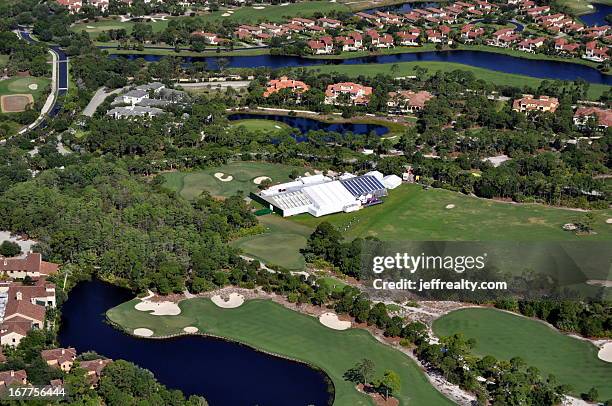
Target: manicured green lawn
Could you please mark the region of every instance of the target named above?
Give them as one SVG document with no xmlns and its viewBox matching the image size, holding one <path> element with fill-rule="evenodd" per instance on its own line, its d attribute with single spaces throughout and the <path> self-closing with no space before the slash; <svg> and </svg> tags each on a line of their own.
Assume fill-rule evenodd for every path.
<svg viewBox="0 0 612 406">
<path fill-rule="evenodd" d="M 40 98 L 43 94 L 47 94 L 49 89 L 47 88 L 50 83 L 50 79 L 37 77 L 15 77 L 7 80 L 0 81 L 0 95 L 21 94 L 26 94 L 31 93 L 35 99 Z M 32 84 L 37 84 L 37 89 L 32 91 L 28 86 Z"/>
<path fill-rule="evenodd" d="M 347 284 L 339 279 L 338 279 L 334 277 L 324 277 L 318 279 L 317 282 L 320 286 L 326 285 L 330 290 L 337 292 L 341 292 Z"/>
<path fill-rule="evenodd" d="M 612 225 L 604 223 L 606 219 L 612 217 L 612 210 L 595 211 L 595 219 L 594 228 L 597 234 L 586 236 L 577 236 L 573 233 L 562 230 L 562 225 L 582 217 L 583 213 L 570 210 L 547 207 L 539 205 L 515 204 L 504 203 L 470 197 L 457 193 L 440 189 L 424 190 L 420 185 L 406 184 L 390 191 L 383 204 L 351 213 L 343 213 L 317 218 L 305 214 L 292 217 L 290 219 L 313 229 L 322 221 L 328 221 L 335 225 L 350 239 L 357 237 L 374 236 L 384 240 L 450 240 L 483 241 L 493 240 L 506 241 L 591 240 L 612 240 Z M 450 209 L 444 208 L 449 204 L 454 204 L 456 208 Z"/>
<path fill-rule="evenodd" d="M 361 75 L 368 76 L 375 76 L 379 74 L 384 74 L 396 76 L 405 76 L 416 75 L 415 69 L 417 66 L 428 69 L 428 73 L 439 71 L 447 72 L 457 70 L 463 70 L 473 72 L 477 78 L 499 85 L 509 85 L 521 88 L 527 86 L 537 88 L 544 79 L 535 78 L 521 75 L 511 74 L 455 63 L 445 62 L 397 62 L 399 63 L 377 64 L 347 65 L 320 65 L 305 67 L 305 69 L 317 70 L 322 73 L 330 73 L 334 72 L 356 77 Z M 589 99 L 597 99 L 606 91 L 610 88 L 610 86 L 590 83 L 588 94 Z"/>
<path fill-rule="evenodd" d="M 0 54 L 0 68 L 4 68 L 7 64 L 9 60 L 9 55 Z"/>
<path fill-rule="evenodd" d="M 186 199 L 193 199 L 206 190 L 214 196 L 228 197 L 234 195 L 239 191 L 243 191 L 245 195 L 252 191 L 257 191 L 258 187 L 253 181 L 256 177 L 265 176 L 270 177 L 273 182 L 285 182 L 290 180 L 289 175 L 294 168 L 290 166 L 284 165 L 261 162 L 242 162 L 240 161 L 227 164 L 220 167 L 210 168 L 204 170 L 189 172 L 173 172 L 164 174 L 165 182 L 166 187 L 177 192 Z M 218 172 L 232 176 L 234 180 L 223 182 L 213 176 Z M 302 171 L 306 170 L 303 168 L 296 168 Z"/>
<path fill-rule="evenodd" d="M 499 359 L 509 359 L 516 356 L 521 357 L 528 365 L 537 367 L 543 376 L 554 374 L 562 383 L 572 385 L 577 396 L 594 386 L 599 390 L 600 400 L 612 399 L 612 364 L 604 362 L 597 357 L 598 349 L 590 343 L 564 335 L 540 322 L 493 309 L 464 309 L 452 312 L 435 321 L 433 325 L 434 332 L 439 336 L 446 336 L 460 332 L 468 338 L 476 339 L 475 352 L 481 356 L 491 355 Z"/>
<path fill-rule="evenodd" d="M 290 129 L 291 127 L 284 123 L 272 120 L 260 119 L 246 119 L 242 120 L 231 121 L 231 127 L 243 127 L 249 131 L 262 131 L 268 133 L 277 133 L 284 129 Z"/>
<path fill-rule="evenodd" d="M 81 33 L 79 32 L 85 31 L 90 34 L 90 37 L 94 39 L 102 32 L 112 30 L 125 29 L 128 34 L 130 34 L 133 28 L 136 23 L 131 21 L 123 22 L 118 19 L 110 19 L 97 21 L 93 21 L 75 24 L 70 29 L 74 32 Z M 154 32 L 160 32 L 168 26 L 169 18 L 162 21 L 148 22 L 147 24 L 152 25 Z"/>
<path fill-rule="evenodd" d="M 325 14 L 334 11 L 348 11 L 348 7 L 342 4 L 325 1 L 307 1 L 303 2 L 299 2 L 286 5 L 256 5 L 253 7 L 242 7 L 236 10 L 228 16 L 222 16 L 228 12 L 224 10 L 201 16 L 205 20 L 213 21 L 220 20 L 227 20 L 239 23 L 244 23 L 251 24 L 264 21 L 281 22 L 293 17 L 310 17 L 317 13 Z M 256 7 L 264 7 L 262 8 L 254 8 Z"/>
<path fill-rule="evenodd" d="M 595 3 L 607 5 L 612 5 L 612 0 L 598 0 L 594 1 L 586 0 L 555 0 L 556 5 L 569 8 L 570 12 L 576 15 L 586 14 L 594 12 L 594 8 L 588 6 Z"/>
<path fill-rule="evenodd" d="M 134 309 L 135 299 L 107 311 L 109 319 L 130 331 L 142 327 L 152 329 L 157 336 L 181 332 L 185 326 L 195 326 L 203 332 L 214 334 L 263 350 L 304 361 L 324 370 L 334 383 L 336 394 L 334 404 L 340 406 L 372 405 L 369 398 L 355 390 L 353 384 L 343 380 L 343 374 L 357 362 L 366 357 L 374 361 L 377 375 L 381 375 L 385 369 L 393 369 L 401 376 L 401 390 L 398 396 L 402 405 L 433 406 L 453 404 L 429 384 L 424 374 L 412 360 L 403 354 L 376 341 L 368 332 L 358 329 L 337 331 L 324 327 L 314 318 L 287 309 L 270 301 L 252 300 L 235 309 L 219 309 L 208 299 L 198 298 L 181 301 L 180 305 L 182 312 L 177 316 L 154 316 Z"/>
<path fill-rule="evenodd" d="M 266 232 L 262 234 L 244 237 L 231 242 L 231 245 L 242 250 L 247 255 L 257 259 L 269 265 L 276 264 L 288 269 L 303 269 L 305 265 L 305 261 L 299 249 L 306 247 L 307 238 L 311 232 L 311 229 L 296 223 L 288 222 L 278 215 L 273 214 L 258 217 L 261 224 L 266 227 Z"/>
</svg>

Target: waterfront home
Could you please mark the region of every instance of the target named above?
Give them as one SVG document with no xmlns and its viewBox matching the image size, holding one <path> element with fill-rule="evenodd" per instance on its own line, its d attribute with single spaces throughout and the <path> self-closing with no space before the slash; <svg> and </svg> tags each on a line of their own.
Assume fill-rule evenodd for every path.
<svg viewBox="0 0 612 406">
<path fill-rule="evenodd" d="M 110 359 L 96 359 L 94 360 L 80 361 L 78 366 L 86 371 L 86 376 L 91 383 L 92 387 L 96 386 L 101 376 L 102 370 L 113 361 Z"/>
<path fill-rule="evenodd" d="M 573 54 L 580 48 L 580 44 L 576 43 L 569 43 L 567 39 L 563 38 L 559 38 L 555 40 L 554 45 L 554 49 L 560 53 L 563 54 Z"/>
<path fill-rule="evenodd" d="M 193 37 L 199 37 L 204 39 L 205 43 L 209 44 L 210 45 L 216 45 L 220 44 L 223 40 L 217 36 L 217 34 L 206 32 L 199 30 L 200 31 L 195 31 L 191 33 L 192 38 Z"/>
<path fill-rule="evenodd" d="M 71 369 L 76 358 L 76 349 L 71 347 L 66 348 L 59 348 L 44 350 L 41 351 L 41 357 L 48 365 L 59 369 L 65 372 L 69 372 Z"/>
<path fill-rule="evenodd" d="M 332 105 L 367 105 L 372 94 L 373 89 L 371 87 L 351 82 L 344 82 L 328 85 L 326 90 L 324 103 Z"/>
<path fill-rule="evenodd" d="M 396 92 L 388 92 L 388 98 L 387 105 L 390 113 L 414 113 L 422 110 L 425 106 L 426 102 L 434 97 L 432 94 L 426 91 L 421 91 L 415 92 L 408 90 L 401 90 Z"/>
<path fill-rule="evenodd" d="M 426 37 L 428 42 L 437 43 L 442 43 L 444 38 L 442 33 L 439 31 L 432 29 L 428 29 L 430 30 L 426 30 Z"/>
<path fill-rule="evenodd" d="M 603 26 L 598 26 L 588 27 L 584 29 L 582 33 L 585 39 L 593 39 L 602 37 L 606 35 L 610 28 L 607 24 Z"/>
<path fill-rule="evenodd" d="M 461 38 L 464 43 L 468 43 L 472 42 L 476 39 L 483 35 L 484 35 L 485 31 L 482 27 L 477 27 L 473 24 L 467 24 L 461 28 Z"/>
<path fill-rule="evenodd" d="M 298 80 L 290 79 L 287 76 L 283 76 L 278 79 L 272 79 L 267 83 L 267 87 L 262 96 L 266 98 L 269 96 L 282 90 L 288 89 L 293 93 L 299 95 L 309 90 L 309 86 L 303 82 Z"/>
<path fill-rule="evenodd" d="M 20 282 L 12 281 L 9 283 L 7 288 L 4 287 L 0 288 L 0 293 L 6 293 L 8 300 L 15 299 L 28 301 L 33 304 L 42 306 L 56 308 L 56 292 L 54 283 L 48 282 L 45 277 L 35 280 L 34 284 L 24 284 Z"/>
<path fill-rule="evenodd" d="M 11 386 L 22 386 L 27 384 L 27 374 L 25 370 L 9 370 L 5 371 L 0 371 L 0 389 L 3 390 Z"/>
<path fill-rule="evenodd" d="M 549 112 L 554 113 L 559 106 L 559 102 L 557 98 L 543 95 L 536 99 L 533 95 L 525 94 L 522 98 L 514 100 L 513 105 L 513 110 L 521 112 L 529 112 L 536 111 Z"/>
<path fill-rule="evenodd" d="M 57 272 L 60 265 L 49 262 L 43 261 L 41 253 L 29 253 L 24 257 L 20 257 L 8 258 L 0 256 L 0 274 L 4 275 L 10 278 L 22 279 L 28 276 L 32 278 L 38 278 L 42 276 L 48 276 Z"/>
<path fill-rule="evenodd" d="M 609 59 L 608 52 L 608 47 L 598 46 L 598 43 L 595 41 L 591 41 L 586 44 L 585 48 L 585 52 L 583 58 L 597 62 L 601 62 L 605 61 Z"/>
<path fill-rule="evenodd" d="M 316 21 L 320 24 L 319 25 L 325 28 L 338 28 L 342 27 L 342 22 L 338 20 L 322 17 L 324 18 L 320 18 Z"/>
<path fill-rule="evenodd" d="M 489 39 L 487 42 L 488 45 L 504 48 L 508 48 L 511 44 L 517 41 L 519 37 L 515 32 L 514 28 L 503 28 L 493 33 L 493 38 Z"/>
<path fill-rule="evenodd" d="M 307 42 L 307 45 L 314 54 L 329 54 L 333 53 L 334 48 L 333 47 L 333 40 L 331 36 L 324 36 L 317 40 L 311 40 Z"/>
<path fill-rule="evenodd" d="M 604 130 L 612 126 L 612 110 L 595 107 L 583 107 L 577 109 L 572 120 L 576 126 L 581 129 L 586 128 L 590 122 L 596 125 L 597 130 Z"/>
<path fill-rule="evenodd" d="M 543 46 L 546 39 L 547 38 L 541 37 L 537 37 L 539 38 L 531 38 L 525 39 L 518 44 L 517 49 L 521 51 L 532 53 L 535 53 L 536 49 Z"/>
<path fill-rule="evenodd" d="M 419 46 L 419 38 L 420 32 L 418 29 L 414 29 L 410 32 L 406 31 L 401 31 L 396 33 L 397 37 L 398 37 L 399 45 L 406 46 Z"/>
</svg>

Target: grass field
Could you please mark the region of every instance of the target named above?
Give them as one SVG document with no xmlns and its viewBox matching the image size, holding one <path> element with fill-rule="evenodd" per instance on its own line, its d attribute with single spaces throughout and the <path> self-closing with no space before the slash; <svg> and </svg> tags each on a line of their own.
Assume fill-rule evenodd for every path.
<svg viewBox="0 0 612 406">
<path fill-rule="evenodd" d="M 537 88 L 544 79 L 535 78 L 521 75 L 511 74 L 455 63 L 445 62 L 398 62 L 400 63 L 349 65 L 320 65 L 305 67 L 305 69 L 317 70 L 322 73 L 330 73 L 335 72 L 339 74 L 344 74 L 355 77 L 362 75 L 367 76 L 375 76 L 379 74 L 384 74 L 398 76 L 408 76 L 416 74 L 415 69 L 417 66 L 428 69 L 429 73 L 440 71 L 447 72 L 455 70 L 463 70 L 473 72 L 477 78 L 499 85 L 509 85 L 521 88 L 525 86 Z M 589 99 L 598 99 L 611 86 L 590 83 L 588 94 Z"/>
<path fill-rule="evenodd" d="M 573 240 L 612 240 L 612 225 L 604 223 L 606 219 L 612 217 L 612 210 L 594 211 L 596 220 L 594 227 L 597 234 L 586 236 L 579 236 L 562 230 L 562 225 L 585 215 L 572 210 L 552 208 L 539 205 L 511 204 L 470 197 L 457 193 L 440 189 L 423 190 L 420 185 L 404 185 L 391 191 L 383 204 L 351 213 L 343 213 L 317 218 L 305 214 L 292 217 L 291 220 L 314 229 L 319 222 L 328 221 L 337 226 L 349 239 L 371 235 L 384 240 L 498 240 L 502 241 Z M 444 208 L 449 204 L 454 204 L 456 208 L 450 209 Z"/>
<path fill-rule="evenodd" d="M 244 251 L 244 253 L 261 261 L 269 265 L 273 264 L 281 266 L 288 269 L 303 269 L 305 265 L 304 256 L 298 251 L 306 246 L 307 237 L 312 233 L 310 228 L 294 223 L 285 220 L 281 217 L 274 214 L 259 217 L 260 222 L 266 229 L 266 233 L 257 235 L 244 237 L 232 242 L 231 245 Z M 272 250 L 271 247 L 278 247 Z"/>
<path fill-rule="evenodd" d="M 270 133 L 277 133 L 285 129 L 290 129 L 291 127 L 284 123 L 276 121 L 263 119 L 246 119 L 242 120 L 231 121 L 231 127 L 243 127 L 249 131 L 260 131 Z"/>
<path fill-rule="evenodd" d="M 47 86 L 50 84 L 50 79 L 37 77 L 15 77 L 7 80 L 0 81 L 0 95 L 23 94 L 31 93 L 34 97 L 35 100 L 48 92 Z M 35 90 L 28 88 L 32 84 L 37 84 L 37 89 Z"/>
<path fill-rule="evenodd" d="M 209 299 L 198 298 L 182 301 L 180 305 L 182 312 L 177 316 L 154 316 L 134 309 L 135 301 L 129 301 L 106 312 L 109 319 L 130 331 L 136 328 L 143 327 L 153 330 L 156 335 L 165 335 L 181 332 L 185 326 L 194 326 L 204 332 L 213 334 L 263 350 L 301 360 L 324 370 L 332 380 L 336 389 L 335 405 L 342 406 L 371 405 L 370 399 L 354 389 L 353 385 L 342 378 L 343 374 L 357 362 L 366 357 L 374 361 L 377 375 L 381 375 L 384 369 L 393 369 L 401 376 L 401 390 L 398 396 L 402 405 L 452 405 L 449 401 L 429 384 L 424 374 L 414 362 L 403 354 L 376 341 L 368 332 L 358 329 L 335 331 L 322 326 L 316 319 L 287 309 L 270 301 L 252 300 L 238 308 L 229 310 L 216 307 Z"/>
<path fill-rule="evenodd" d="M 302 168 L 295 168 L 287 165 L 273 164 L 262 162 L 233 162 L 219 167 L 190 172 L 173 172 L 164 174 L 165 181 L 164 185 L 168 188 L 177 192 L 186 199 L 192 199 L 196 197 L 206 190 L 214 196 L 227 197 L 234 195 L 240 190 L 247 196 L 249 192 L 258 190 L 257 185 L 253 181 L 256 177 L 265 176 L 270 177 L 273 182 L 282 182 L 289 181 L 289 175 L 293 169 L 305 170 Z M 233 177 L 233 181 L 223 182 L 213 176 L 217 171 Z"/>
<path fill-rule="evenodd" d="M 97 38 L 100 33 L 104 31 L 123 29 L 129 34 L 132 32 L 133 26 L 137 23 L 129 21 L 122 22 L 118 19 L 105 19 L 107 20 L 93 21 L 85 23 L 80 23 L 73 25 L 70 29 L 74 32 L 81 33 L 79 32 L 86 31 L 92 39 Z M 168 25 L 169 19 L 161 21 L 150 22 L 146 23 L 152 25 L 154 32 L 162 32 Z"/>
<path fill-rule="evenodd" d="M 509 359 L 516 356 L 521 357 L 528 365 L 537 367 L 543 376 L 553 374 L 563 383 L 572 385 L 577 396 L 594 386 L 599 390 L 600 400 L 612 399 L 612 365 L 597 358 L 598 349 L 590 343 L 564 335 L 540 322 L 493 309 L 465 309 L 452 312 L 435 321 L 433 325 L 434 332 L 439 336 L 447 336 L 461 331 L 467 338 L 476 338 L 475 352 L 481 356 L 491 355 L 499 359 Z"/>
<path fill-rule="evenodd" d="M 242 7 L 236 10 L 228 16 L 222 16 L 228 12 L 222 10 L 206 15 L 200 16 L 205 20 L 213 21 L 224 20 L 228 20 L 233 22 L 250 24 L 267 21 L 280 22 L 284 21 L 292 17 L 309 17 L 317 13 L 327 14 L 331 11 L 348 11 L 348 7 L 342 4 L 328 1 L 307 1 L 305 2 L 291 3 L 287 5 L 259 6 L 254 7 L 265 7 L 262 9 L 257 9 L 253 7 Z"/>
<path fill-rule="evenodd" d="M 0 68 L 4 68 L 8 63 L 9 59 L 9 55 L 1 54 L 0 55 Z"/>
</svg>

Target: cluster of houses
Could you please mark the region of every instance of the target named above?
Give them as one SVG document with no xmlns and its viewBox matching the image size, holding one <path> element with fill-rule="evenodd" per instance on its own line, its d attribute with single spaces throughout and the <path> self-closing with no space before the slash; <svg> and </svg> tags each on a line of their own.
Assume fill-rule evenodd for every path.
<svg viewBox="0 0 612 406">
<path fill-rule="evenodd" d="M 0 257 L 0 274 L 2 281 L 0 285 L 0 342 L 2 346 L 14 347 L 18 346 L 22 339 L 33 329 L 43 329 L 48 327 L 46 316 L 46 310 L 57 306 L 55 285 L 46 279 L 57 272 L 60 266 L 43 260 L 41 254 L 31 252 L 21 256 L 9 258 Z M 41 351 L 41 358 L 49 365 L 68 373 L 74 365 L 77 355 L 75 348 L 58 348 Z M 96 385 L 99 379 L 103 368 L 112 361 L 107 359 L 96 359 L 79 361 L 79 367 L 84 369 L 92 385 Z M 0 391 L 12 385 L 28 385 L 26 370 L 8 370 L 0 372 Z M 55 380 L 50 383 L 52 387 L 63 386 L 62 380 Z M 0 363 L 6 363 L 7 359 L 0 349 Z"/>
<path fill-rule="evenodd" d="M 579 106 L 575 111 L 573 118 L 573 122 L 577 128 L 582 129 L 586 128 L 589 124 L 593 124 L 597 130 L 605 130 L 612 125 L 612 110 L 594 106 L 584 107 Z M 547 112 L 554 113 L 559 106 L 559 102 L 558 98 L 542 95 L 536 98 L 532 95 L 526 94 L 522 97 L 514 100 L 512 106 L 513 110 L 524 113 L 537 112 Z"/>
<path fill-rule="evenodd" d="M 113 361 L 105 358 L 100 358 L 89 360 L 81 360 L 77 361 L 77 352 L 74 348 L 58 348 L 42 350 L 40 354 L 42 359 L 50 366 L 58 369 L 65 373 L 69 373 L 78 362 L 78 368 L 83 369 L 86 376 L 92 388 L 96 386 L 101 376 L 103 369 Z M 26 370 L 8 370 L 0 372 L 0 392 L 11 386 L 21 386 L 28 385 L 27 374 Z M 52 388 L 59 387 L 63 387 L 64 383 L 62 379 L 54 379 L 49 383 Z M 6 362 L 6 357 L 0 352 L 0 363 Z"/>
<path fill-rule="evenodd" d="M 56 0 L 57 3 L 67 8 L 70 14 L 78 14 L 85 4 L 93 7 L 97 9 L 103 13 L 108 10 L 110 1 L 108 0 L 86 0 L 85 2 L 82 0 Z M 131 6 L 134 0 L 117 0 L 121 3 Z M 150 0 L 144 0 L 144 4 L 152 2 Z"/>
<path fill-rule="evenodd" d="M 329 105 L 342 106 L 350 105 L 357 106 L 367 106 L 373 91 L 372 87 L 352 82 L 342 82 L 328 85 L 325 91 L 324 103 Z M 398 90 L 387 93 L 387 113 L 392 114 L 398 114 L 417 113 L 423 109 L 428 101 L 435 97 L 427 91 Z M 542 112 L 554 113 L 560 105 L 558 98 L 544 95 L 537 96 L 526 94 L 512 101 L 512 110 L 523 113 Z M 283 76 L 277 79 L 269 80 L 263 94 L 264 99 L 282 91 L 286 91 L 293 95 L 294 99 L 298 103 L 304 93 L 310 90 L 310 86 L 302 81 Z M 590 122 L 596 122 L 598 129 L 607 129 L 612 122 L 612 110 L 596 107 L 580 107 L 575 111 L 574 122 L 578 128 L 583 128 Z"/>
<path fill-rule="evenodd" d="M 185 92 L 168 88 L 163 83 L 157 82 L 153 82 L 147 84 L 138 86 L 116 97 L 112 103 L 113 108 L 108 111 L 107 115 L 117 119 L 123 118 L 144 117 L 154 117 L 164 113 L 163 107 L 173 104 L 184 102 L 188 100 L 188 96 Z"/>
<path fill-rule="evenodd" d="M 492 32 L 481 23 L 483 16 L 494 13 L 499 9 L 499 5 L 480 0 L 474 0 L 469 2 L 459 1 L 440 8 L 432 7 L 416 8 L 407 13 L 400 14 L 378 11 L 372 13 L 362 12 L 355 13 L 355 18 L 366 22 L 369 28 L 361 30 L 354 29 L 351 21 L 342 21 L 325 17 L 314 19 L 296 17 L 283 24 L 273 23 L 264 23 L 257 25 L 240 25 L 233 34 L 239 40 L 265 42 L 274 37 L 282 37 L 288 39 L 305 38 L 308 52 L 318 55 L 402 46 L 419 46 L 424 43 L 451 44 L 456 41 L 468 44 L 477 42 L 491 46 L 516 49 L 525 52 L 534 53 L 546 45 L 561 55 L 578 56 L 598 62 L 609 60 L 607 44 L 612 43 L 612 34 L 609 26 L 585 27 L 581 22 L 561 13 L 553 13 L 550 6 L 538 6 L 533 0 L 508 0 L 508 6 L 514 8 L 516 17 L 523 24 L 535 24 L 544 35 L 525 34 L 518 26 L 498 29 Z M 215 34 L 195 32 L 191 35 L 206 35 L 210 44 L 218 44 L 224 40 Z"/>
<path fill-rule="evenodd" d="M 325 91 L 325 96 L 324 103 L 329 105 L 344 106 L 348 105 L 361 106 L 365 106 L 368 104 L 373 91 L 372 87 L 352 82 L 342 82 L 328 85 Z M 423 109 L 427 101 L 433 98 L 432 94 L 426 91 L 421 91 L 415 92 L 407 90 L 400 90 L 388 94 L 389 98 L 387 103 L 390 113 L 396 114 L 405 113 L 415 113 Z M 302 95 L 311 88 L 304 82 L 283 76 L 279 78 L 268 81 L 266 89 L 264 90 L 263 97 L 266 98 L 281 91 L 288 91 L 294 95 L 295 99 L 298 104 Z"/>
<path fill-rule="evenodd" d="M 7 279 L 0 283 L 0 344 L 10 346 L 17 346 L 30 330 L 46 328 L 45 318 L 47 308 L 56 308 L 55 285 L 45 279 L 58 271 L 58 265 L 49 262 L 43 261 L 40 253 L 29 253 L 22 257 L 8 258 L 0 257 L 0 275 Z M 25 278 L 29 280 L 26 284 Z"/>
</svg>

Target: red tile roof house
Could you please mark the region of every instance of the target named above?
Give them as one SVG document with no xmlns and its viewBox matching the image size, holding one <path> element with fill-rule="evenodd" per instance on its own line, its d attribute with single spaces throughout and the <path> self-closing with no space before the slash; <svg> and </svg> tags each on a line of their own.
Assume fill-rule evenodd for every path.
<svg viewBox="0 0 612 406">
<path fill-rule="evenodd" d="M 394 40 L 392 35 L 388 34 L 383 34 L 378 40 L 377 48 L 387 48 L 394 47 Z"/>
<path fill-rule="evenodd" d="M 432 94 L 426 91 L 422 91 L 416 92 L 403 90 L 396 92 L 388 92 L 388 98 L 387 105 L 390 113 L 412 113 L 420 111 L 424 108 L 426 102 L 434 97 Z"/>
<path fill-rule="evenodd" d="M 522 98 L 514 100 L 513 105 L 513 110 L 521 112 L 542 111 L 554 113 L 559 105 L 558 99 L 553 97 L 543 95 L 535 99 L 533 95 L 525 94 Z"/>
<path fill-rule="evenodd" d="M 419 44 L 419 33 L 417 32 L 413 32 L 401 31 L 397 33 L 396 34 L 399 39 L 399 45 L 406 46 L 418 46 Z"/>
<path fill-rule="evenodd" d="M 223 40 L 216 35 L 217 34 L 200 31 L 195 31 L 191 33 L 191 36 L 200 37 L 204 38 L 205 42 L 212 45 L 217 45 L 222 42 L 222 41 Z"/>
<path fill-rule="evenodd" d="M 538 37 L 540 38 L 530 39 L 525 39 L 518 44 L 517 49 L 521 51 L 533 53 L 535 53 L 536 49 L 544 45 L 546 38 L 542 37 Z"/>
<path fill-rule="evenodd" d="M 521 10 L 525 14 L 531 17 L 534 17 L 550 12 L 550 7 L 548 6 L 542 6 L 538 7 L 534 7 Z"/>
<path fill-rule="evenodd" d="M 80 11 L 82 7 L 82 1 L 80 0 L 57 0 L 57 3 L 68 8 L 70 14 L 74 14 L 80 12 Z"/>
<path fill-rule="evenodd" d="M 0 388 L 3 389 L 15 385 L 21 386 L 27 384 L 27 374 L 25 370 L 20 370 L 16 371 L 12 370 L 7 370 L 9 371 L 4 371 L 0 372 Z"/>
<path fill-rule="evenodd" d="M 314 54 L 332 54 L 334 49 L 333 44 L 333 40 L 331 36 L 326 36 L 321 38 L 318 40 L 311 40 L 307 42 L 307 45 Z"/>
<path fill-rule="evenodd" d="M 443 41 L 443 34 L 439 31 L 431 29 L 430 29 L 426 31 L 427 42 L 438 43 L 442 43 Z"/>
<path fill-rule="evenodd" d="M 467 24 L 461 28 L 461 38 L 463 42 L 468 43 L 472 42 L 476 39 L 484 35 L 485 31 L 482 27 L 477 27 L 472 24 Z"/>
<path fill-rule="evenodd" d="M 267 84 L 268 86 L 264 92 L 262 97 L 268 97 L 272 94 L 276 93 L 282 90 L 287 89 L 291 90 L 291 92 L 299 95 L 309 90 L 310 89 L 308 85 L 301 81 L 290 79 L 284 75 L 278 79 L 274 79 L 270 80 Z"/>
<path fill-rule="evenodd" d="M 93 387 L 97 384 L 101 376 L 102 370 L 113 361 L 110 359 L 95 359 L 97 360 L 84 361 L 80 361 L 79 367 L 86 371 L 86 375 L 89 379 Z"/>
<path fill-rule="evenodd" d="M 292 24 L 300 25 L 306 27 L 311 27 L 315 26 L 315 21 L 309 19 L 297 17 L 291 19 L 290 22 Z"/>
<path fill-rule="evenodd" d="M 325 94 L 325 104 L 338 105 L 344 105 L 348 104 L 357 105 L 367 105 L 372 94 L 372 87 L 364 86 L 351 82 L 343 82 L 334 84 L 328 85 Z M 347 103 L 342 102 L 337 99 L 342 95 L 347 95 L 348 97 Z"/>
<path fill-rule="evenodd" d="M 0 273 L 12 278 L 22 279 L 26 276 L 33 278 L 37 278 L 47 276 L 55 273 L 59 270 L 59 265 L 49 262 L 43 261 L 40 253 L 30 253 L 22 258 L 12 258 L 0 257 Z"/>
<path fill-rule="evenodd" d="M 320 24 L 319 25 L 325 28 L 339 28 L 342 26 L 342 22 L 338 20 L 322 17 L 324 18 L 320 18 L 316 21 Z"/>
<path fill-rule="evenodd" d="M 560 53 L 563 54 L 573 54 L 580 48 L 580 44 L 576 43 L 570 43 L 564 38 L 559 38 L 555 40 L 554 45 L 554 49 Z"/>
<path fill-rule="evenodd" d="M 104 12 L 108 9 L 109 5 L 109 0 L 89 0 L 88 3 L 89 4 L 94 7 L 99 9 L 100 11 Z"/>
<path fill-rule="evenodd" d="M 403 20 L 403 17 L 399 15 L 388 13 L 378 11 L 374 14 L 379 17 L 381 22 L 385 24 L 393 25 L 397 25 L 402 24 Z"/>
<path fill-rule="evenodd" d="M 588 27 L 583 30 L 583 35 L 585 38 L 592 39 L 599 38 L 605 36 L 608 31 L 610 27 L 606 25 L 602 26 L 598 26 Z"/>
<path fill-rule="evenodd" d="M 586 59 L 597 62 L 601 62 L 605 61 L 609 59 L 608 52 L 609 47 L 599 47 L 596 41 L 591 41 L 586 44 L 585 48 L 585 52 L 582 59 Z"/>
<path fill-rule="evenodd" d="M 589 122 L 589 120 L 594 120 L 597 125 L 597 129 L 604 130 L 612 126 L 612 110 L 607 109 L 603 109 L 595 107 L 587 107 L 585 108 L 578 108 L 575 113 L 573 120 L 575 125 L 579 128 L 585 128 Z"/>
<path fill-rule="evenodd" d="M 68 348 L 62 348 L 50 349 L 41 351 L 41 356 L 44 361 L 50 366 L 58 368 L 65 372 L 69 372 L 72 367 L 77 354 L 75 348 L 70 347 Z"/>
<path fill-rule="evenodd" d="M 520 38 L 515 33 L 514 28 L 505 28 L 497 31 L 493 33 L 493 38 L 488 40 L 487 43 L 488 45 L 493 46 L 507 48 L 514 42 L 515 42 Z"/>
</svg>

